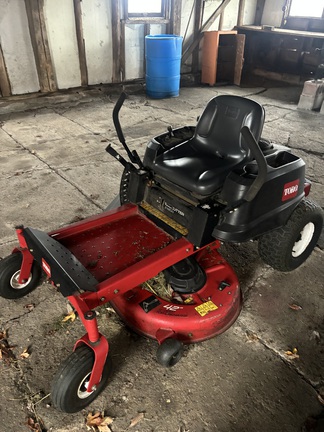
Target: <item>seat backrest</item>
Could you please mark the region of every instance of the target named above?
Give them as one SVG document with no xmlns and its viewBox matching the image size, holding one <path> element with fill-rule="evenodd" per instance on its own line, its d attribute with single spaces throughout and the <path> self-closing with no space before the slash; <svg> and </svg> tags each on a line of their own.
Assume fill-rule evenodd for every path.
<svg viewBox="0 0 324 432">
<path fill-rule="evenodd" d="M 241 130 L 243 126 L 248 126 L 255 137 L 256 141 L 260 139 L 264 122 L 264 109 L 260 104 L 252 100 L 243 97 L 227 95 L 223 95 L 215 97 L 209 101 L 198 122 L 193 139 L 193 145 L 202 151 L 213 153 L 220 157 L 242 160 L 243 159 L 247 160 L 251 159 L 250 151 L 241 134 Z"/>
</svg>

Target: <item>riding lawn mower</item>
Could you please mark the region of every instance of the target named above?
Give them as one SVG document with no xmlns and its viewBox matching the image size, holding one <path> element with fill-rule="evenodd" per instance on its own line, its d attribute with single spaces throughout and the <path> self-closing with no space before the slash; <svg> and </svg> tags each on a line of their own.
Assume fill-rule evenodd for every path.
<svg viewBox="0 0 324 432">
<path fill-rule="evenodd" d="M 86 333 L 76 342 L 72 353 L 61 365 L 53 380 L 51 396 L 54 407 L 68 413 L 80 411 L 94 400 L 107 384 L 112 367 L 108 341 L 98 330 L 95 308 L 108 302 L 126 324 L 135 332 L 158 341 L 157 362 L 166 368 L 175 365 L 181 358 L 184 345 L 203 341 L 222 333 L 232 325 L 240 313 L 242 301 L 237 275 L 218 251 L 222 243 L 240 243 L 257 240 L 259 254 L 264 262 L 279 271 L 288 272 L 297 268 L 307 259 L 316 245 L 322 230 L 323 217 L 321 208 L 308 198 L 312 184 L 305 178 L 305 163 L 287 147 L 272 143 L 261 137 L 265 116 L 264 108 L 258 103 L 247 98 L 223 95 L 214 97 L 208 103 L 195 126 L 172 128 L 150 140 L 143 159 L 127 146 L 119 121 L 119 112 L 127 95 L 122 93 L 113 110 L 113 120 L 118 137 L 127 154 L 127 160 L 109 144 L 105 150 L 124 167 L 120 185 L 119 206 L 59 229 L 47 233 L 31 227 L 17 226 L 16 231 L 19 244 L 9 256 L 0 261 L 0 296 L 10 299 L 19 299 L 38 287 L 44 274 L 72 305 L 86 329 Z M 167 297 L 150 288 L 157 277 L 161 277 L 168 293 Z"/>
</svg>

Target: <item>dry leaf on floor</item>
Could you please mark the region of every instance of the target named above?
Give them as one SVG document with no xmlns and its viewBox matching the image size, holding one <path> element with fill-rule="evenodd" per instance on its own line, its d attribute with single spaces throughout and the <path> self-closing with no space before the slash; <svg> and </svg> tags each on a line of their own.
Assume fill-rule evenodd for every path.
<svg viewBox="0 0 324 432">
<path fill-rule="evenodd" d="M 286 355 L 290 357 L 288 358 L 294 359 L 298 359 L 299 357 L 297 348 L 293 348 L 293 349 L 291 352 L 290 350 L 286 351 L 285 352 Z"/>
<path fill-rule="evenodd" d="M 13 346 L 10 346 L 7 340 L 7 331 L 5 330 L 0 332 L 0 360 L 3 360 L 6 364 L 10 364 L 11 361 L 15 360 L 15 357 L 12 351 Z"/>
<path fill-rule="evenodd" d="M 24 305 L 24 308 L 28 310 L 28 311 L 32 311 L 35 307 L 35 304 L 32 303 Z"/>
<path fill-rule="evenodd" d="M 91 429 L 95 431 L 102 432 L 111 432 L 111 430 L 109 427 L 110 424 L 112 424 L 113 420 L 111 417 L 105 417 L 103 411 L 102 413 L 98 412 L 93 413 L 95 414 L 89 413 L 86 420 L 86 425 L 88 429 Z"/>
<path fill-rule="evenodd" d="M 4 339 L 7 339 L 7 331 L 5 330 L 3 331 L 1 331 L 0 334 L 0 341 Z"/>
<path fill-rule="evenodd" d="M 23 352 L 20 354 L 20 358 L 27 359 L 30 355 L 29 351 L 28 353 L 28 348 L 25 348 Z"/>
<path fill-rule="evenodd" d="M 102 422 L 99 426 L 98 424 L 98 432 L 111 432 L 111 429 L 109 427 L 110 424 L 112 424 L 113 420 L 111 417 L 104 417 Z"/>
<path fill-rule="evenodd" d="M 69 321 L 73 322 L 76 318 L 76 315 L 74 311 L 72 311 L 63 318 L 62 323 L 64 323 L 68 321 Z"/>
<path fill-rule="evenodd" d="M 300 310 L 303 308 L 299 305 L 295 304 L 289 304 L 289 308 L 296 311 Z"/>
<path fill-rule="evenodd" d="M 129 427 L 130 428 L 136 426 L 144 417 L 144 413 L 139 413 L 137 416 L 132 419 L 130 424 Z"/>
<path fill-rule="evenodd" d="M 94 414 L 90 413 L 88 414 L 86 422 L 86 425 L 91 427 L 94 426 L 98 426 L 102 421 L 102 414 L 99 412 L 95 412 Z"/>
<path fill-rule="evenodd" d="M 113 421 L 114 420 L 110 417 L 105 417 L 100 425 L 98 425 L 98 432 L 111 432 L 111 428 L 110 430 L 109 426 Z"/>
<path fill-rule="evenodd" d="M 246 337 L 248 342 L 255 342 L 259 340 L 259 338 L 257 334 L 252 332 L 246 332 Z"/>
<path fill-rule="evenodd" d="M 34 421 L 34 419 L 32 418 L 28 418 L 26 424 L 29 429 L 34 432 L 42 432 L 42 429 L 39 423 Z"/>
</svg>

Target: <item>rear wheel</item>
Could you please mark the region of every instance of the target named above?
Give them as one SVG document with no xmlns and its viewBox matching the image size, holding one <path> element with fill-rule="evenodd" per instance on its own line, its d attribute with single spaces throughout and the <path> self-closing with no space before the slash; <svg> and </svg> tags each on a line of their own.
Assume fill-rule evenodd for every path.
<svg viewBox="0 0 324 432">
<path fill-rule="evenodd" d="M 302 264 L 309 256 L 316 245 L 321 233 L 323 225 L 323 213 L 321 207 L 309 199 L 303 199 L 296 208 L 285 225 L 261 236 L 259 240 L 259 253 L 264 262 L 268 264 L 275 269 L 286 272 L 294 270 Z"/>
<path fill-rule="evenodd" d="M 51 396 L 53 404 L 57 409 L 67 413 L 72 413 L 80 411 L 93 401 L 105 387 L 112 370 L 112 363 L 108 354 L 100 382 L 93 391 L 88 392 L 87 390 L 94 361 L 94 353 L 92 349 L 85 345 L 81 345 L 62 363 L 53 380 Z"/>
<path fill-rule="evenodd" d="M 22 298 L 33 290 L 37 287 L 41 279 L 42 271 L 38 263 L 34 261 L 32 267 L 31 272 L 27 280 L 23 283 L 18 283 L 21 268 L 22 260 L 22 253 L 14 253 L 0 261 L 0 296 L 9 299 L 15 299 Z"/>
</svg>

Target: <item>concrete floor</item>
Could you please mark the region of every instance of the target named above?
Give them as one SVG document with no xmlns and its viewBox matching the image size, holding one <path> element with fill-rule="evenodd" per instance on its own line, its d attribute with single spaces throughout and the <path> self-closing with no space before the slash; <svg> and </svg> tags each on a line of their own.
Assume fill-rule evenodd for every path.
<svg viewBox="0 0 324 432">
<path fill-rule="evenodd" d="M 88 409 L 73 415 L 62 414 L 52 408 L 49 394 L 51 380 L 60 362 L 70 353 L 76 339 L 84 333 L 79 318 L 73 323 L 62 324 L 62 317 L 67 314 L 67 301 L 47 283 L 23 299 L 11 301 L 0 298 L 0 331 L 7 330 L 7 339 L 15 358 L 8 365 L 4 360 L 0 362 L 0 432 L 21 432 L 27 429 L 26 418 L 42 419 L 44 431 L 75 432 L 86 430 L 85 419 L 88 411 L 100 410 L 115 418 L 110 430 L 117 432 L 127 431 L 131 421 L 139 412 L 144 412 L 144 419 L 130 430 L 141 432 L 294 432 L 302 430 L 324 431 L 323 423 L 310 420 L 321 413 L 324 396 L 324 284 L 323 251 L 318 247 L 302 267 L 289 274 L 276 272 L 261 262 L 254 243 L 223 247 L 223 252 L 238 274 L 244 298 L 243 310 L 238 320 L 228 331 L 214 339 L 188 347 L 182 360 L 171 369 L 164 369 L 155 362 L 156 343 L 132 334 L 109 309 L 101 308 L 99 318 L 100 329 L 109 339 L 115 368 L 110 384 Z M 102 211 L 117 193 L 122 169 L 104 150 L 109 141 L 120 150 L 111 119 L 113 104 L 118 95 L 97 89 L 86 92 L 24 100 L 18 98 L 11 102 L 0 102 L 0 182 L 1 196 L 0 219 L 0 256 L 7 256 L 16 244 L 14 226 L 21 223 L 47 231 Z M 290 147 L 307 162 L 307 176 L 313 181 L 312 197 L 324 207 L 323 186 L 323 117 L 318 113 L 296 111 L 300 91 L 299 87 L 243 88 L 228 86 L 215 88 L 183 88 L 178 99 L 148 100 L 143 93 L 132 95 L 126 102 L 121 113 L 121 120 L 126 138 L 130 146 L 142 154 L 150 137 L 164 131 L 168 125 L 177 126 L 193 124 L 208 100 L 218 94 L 234 94 L 250 97 L 264 104 L 267 113 L 263 136 Z M 293 358 L 284 353 L 297 347 L 299 358 Z M 19 354 L 28 347 L 31 355 L 23 360 Z M 289 307 L 293 304 L 301 306 L 298 311 Z"/>
</svg>

